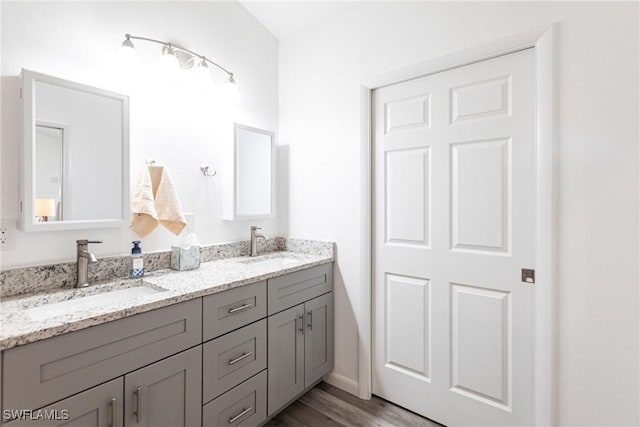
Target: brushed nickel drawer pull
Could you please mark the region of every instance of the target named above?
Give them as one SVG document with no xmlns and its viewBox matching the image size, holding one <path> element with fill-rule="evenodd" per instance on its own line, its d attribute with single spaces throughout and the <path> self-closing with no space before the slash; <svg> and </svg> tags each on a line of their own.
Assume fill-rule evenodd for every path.
<svg viewBox="0 0 640 427">
<path fill-rule="evenodd" d="M 303 334 L 304 336 L 304 313 L 300 314 L 299 314 L 296 320 L 297 323 L 298 318 L 300 321 L 300 328 L 297 330 Z"/>
<path fill-rule="evenodd" d="M 243 353 L 242 355 L 235 359 L 229 360 L 228 364 L 231 365 L 232 365 L 254 354 L 252 353 L 254 352 Z"/>
<path fill-rule="evenodd" d="M 112 422 L 111 426 L 113 427 L 117 427 L 117 397 L 116 399 L 115 397 L 111 399 L 111 406 L 112 418 Z"/>
<path fill-rule="evenodd" d="M 253 304 L 249 303 L 250 304 L 244 304 L 238 307 L 234 308 L 228 310 L 228 313 L 231 314 L 248 309 L 249 308 L 253 307 Z"/>
<path fill-rule="evenodd" d="M 136 404 L 137 402 L 136 410 L 134 414 L 136 417 L 136 423 L 140 423 L 141 421 L 142 407 L 142 392 L 141 387 L 137 387 L 134 392 L 136 396 Z"/>
<path fill-rule="evenodd" d="M 231 424 L 233 423 L 254 409 L 251 407 L 248 408 L 243 410 L 242 411 L 242 412 L 235 416 L 229 418 L 229 424 Z"/>
<path fill-rule="evenodd" d="M 312 311 L 308 311 L 307 313 L 308 317 L 308 325 L 309 330 L 312 330 Z"/>
</svg>

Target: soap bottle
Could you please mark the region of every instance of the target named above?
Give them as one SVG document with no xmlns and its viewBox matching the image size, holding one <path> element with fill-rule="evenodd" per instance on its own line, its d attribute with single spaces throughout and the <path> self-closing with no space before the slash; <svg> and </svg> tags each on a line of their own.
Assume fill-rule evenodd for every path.
<svg viewBox="0 0 640 427">
<path fill-rule="evenodd" d="M 144 276 L 144 261 L 141 250 L 140 246 L 140 241 L 133 241 L 133 247 L 131 251 L 131 257 L 129 273 L 129 278 L 139 278 Z"/>
</svg>

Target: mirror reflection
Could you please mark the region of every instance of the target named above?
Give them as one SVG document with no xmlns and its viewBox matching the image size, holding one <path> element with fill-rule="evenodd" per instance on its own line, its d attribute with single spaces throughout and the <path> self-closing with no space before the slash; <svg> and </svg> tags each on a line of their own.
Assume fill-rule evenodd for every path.
<svg viewBox="0 0 640 427">
<path fill-rule="evenodd" d="M 267 216 L 271 214 L 272 142 L 272 136 L 269 132 L 236 124 L 236 170 L 237 181 L 236 208 L 238 216 L 250 216 L 254 217 Z"/>
<path fill-rule="evenodd" d="M 230 169 L 233 173 L 227 173 L 224 190 L 223 219 L 228 220 L 254 219 L 270 217 L 273 213 L 272 203 L 273 195 L 274 170 L 273 132 L 235 123 L 234 128 L 234 138 Z"/>
<path fill-rule="evenodd" d="M 126 215 L 126 205 L 128 198 L 128 100 L 126 96 L 46 75 L 23 70 L 23 87 L 25 91 L 25 126 L 27 130 L 24 151 L 24 174 L 23 213 L 25 230 L 88 228 L 119 226 Z"/>
<path fill-rule="evenodd" d="M 64 143 L 65 125 L 48 124 L 41 122 L 36 124 L 35 145 L 35 167 L 36 171 L 35 190 L 35 215 L 38 222 L 59 221 L 64 220 L 63 209 L 63 176 L 64 164 L 63 160 L 64 152 Z"/>
</svg>

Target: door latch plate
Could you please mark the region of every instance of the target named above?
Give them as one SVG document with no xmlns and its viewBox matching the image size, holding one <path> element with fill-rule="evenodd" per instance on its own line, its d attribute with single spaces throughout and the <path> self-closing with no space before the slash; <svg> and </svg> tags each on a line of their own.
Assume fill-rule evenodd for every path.
<svg viewBox="0 0 640 427">
<path fill-rule="evenodd" d="M 535 270 L 531 269 L 522 269 L 521 272 L 522 278 L 522 282 L 531 284 L 535 283 Z"/>
</svg>

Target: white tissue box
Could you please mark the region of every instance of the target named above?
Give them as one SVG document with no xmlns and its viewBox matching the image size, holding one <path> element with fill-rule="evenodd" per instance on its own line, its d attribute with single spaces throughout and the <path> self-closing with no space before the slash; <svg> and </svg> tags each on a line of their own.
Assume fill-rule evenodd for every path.
<svg viewBox="0 0 640 427">
<path fill-rule="evenodd" d="M 187 249 L 177 246 L 171 246 L 171 268 L 178 271 L 194 269 L 198 268 L 200 264 L 200 246 L 192 246 Z"/>
</svg>

